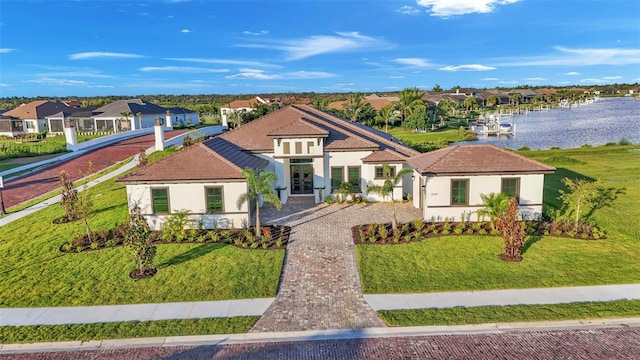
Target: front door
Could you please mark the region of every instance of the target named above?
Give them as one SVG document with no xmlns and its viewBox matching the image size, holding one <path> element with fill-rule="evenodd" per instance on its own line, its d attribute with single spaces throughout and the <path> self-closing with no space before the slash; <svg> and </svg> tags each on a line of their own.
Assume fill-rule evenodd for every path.
<svg viewBox="0 0 640 360">
<path fill-rule="evenodd" d="M 313 194 L 313 168 L 311 164 L 290 164 L 291 184 L 291 194 L 296 195 L 309 194 Z"/>
</svg>

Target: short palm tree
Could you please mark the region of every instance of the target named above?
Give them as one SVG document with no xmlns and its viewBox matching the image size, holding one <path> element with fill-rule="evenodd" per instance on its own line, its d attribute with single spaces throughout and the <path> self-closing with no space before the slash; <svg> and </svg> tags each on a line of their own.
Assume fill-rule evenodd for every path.
<svg viewBox="0 0 640 360">
<path fill-rule="evenodd" d="M 386 162 L 383 165 L 384 172 L 387 176 L 387 177 L 382 185 L 372 185 L 367 187 L 366 193 L 368 194 L 372 192 L 376 193 L 385 198 L 390 197 L 392 204 L 392 227 L 394 232 L 396 232 L 398 227 L 397 222 L 395 208 L 395 201 L 393 191 L 394 189 L 406 175 L 412 172 L 414 170 L 407 168 L 400 170 L 392 179 L 387 174 L 391 174 L 391 168 Z"/>
<path fill-rule="evenodd" d="M 495 230 L 495 225 L 498 218 L 507 210 L 510 198 L 510 196 L 504 193 L 491 193 L 489 194 L 482 194 L 480 195 L 482 199 L 484 207 L 477 211 L 478 216 L 482 217 L 489 216 L 491 228 Z"/>
<path fill-rule="evenodd" d="M 419 89 L 414 87 L 415 88 L 407 88 L 402 90 L 399 94 L 399 100 L 395 101 L 394 104 L 397 110 L 400 111 L 402 121 L 404 121 L 408 115 L 412 113 L 415 107 L 418 105 L 424 104 L 424 102 L 421 98 Z"/>
<path fill-rule="evenodd" d="M 394 108 L 392 104 L 387 104 L 389 105 L 384 106 L 375 117 L 375 121 L 379 123 L 384 123 L 385 125 L 385 132 L 389 133 L 388 132 L 388 126 L 390 121 L 393 121 L 398 119 L 399 117 Z"/>
<path fill-rule="evenodd" d="M 257 171 L 251 168 L 245 168 L 241 171 L 241 175 L 246 179 L 247 185 L 247 192 L 240 195 L 236 204 L 239 210 L 245 202 L 255 201 L 258 202 L 260 198 L 264 201 L 273 204 L 278 211 L 282 208 L 282 204 L 279 198 L 275 193 L 270 183 L 275 183 L 278 179 L 276 173 L 265 171 L 261 169 Z M 256 209 L 255 238 L 259 240 L 261 236 L 260 221 L 260 211 L 259 204 L 256 202 Z"/>
</svg>

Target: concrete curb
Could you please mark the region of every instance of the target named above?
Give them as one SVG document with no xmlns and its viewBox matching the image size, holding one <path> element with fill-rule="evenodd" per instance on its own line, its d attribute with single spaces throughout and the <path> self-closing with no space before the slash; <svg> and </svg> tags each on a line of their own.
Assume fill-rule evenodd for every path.
<svg viewBox="0 0 640 360">
<path fill-rule="evenodd" d="M 517 331 L 543 331 L 600 328 L 629 327 L 640 327 L 640 317 L 597 319 L 508 323 L 495 323 L 466 325 L 381 328 L 346 329 L 286 332 L 271 332 L 236 334 L 184 336 L 104 340 L 56 342 L 48 342 L 24 344 L 0 344 L 0 354 L 39 352 L 74 351 L 84 351 L 147 347 L 194 346 L 206 346 L 274 342 L 291 342 L 378 338 L 422 336 L 463 335 L 495 333 L 503 333 Z"/>
</svg>

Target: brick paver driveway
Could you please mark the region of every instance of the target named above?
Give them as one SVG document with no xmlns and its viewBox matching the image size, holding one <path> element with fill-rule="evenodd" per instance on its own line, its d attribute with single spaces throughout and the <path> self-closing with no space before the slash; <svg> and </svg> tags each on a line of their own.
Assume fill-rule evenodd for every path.
<svg viewBox="0 0 640 360">
<path fill-rule="evenodd" d="M 119 359 L 135 359 L 139 360 L 156 359 L 174 360 L 183 359 L 255 359 L 266 360 L 275 359 L 338 360 L 373 359 L 377 360 L 396 359 L 512 359 L 516 360 L 527 359 L 552 360 L 559 359 L 622 359 L 629 360 L 640 359 L 640 328 L 617 327 L 606 328 L 541 331 L 517 331 L 501 333 L 422 336 L 289 342 L 255 343 L 215 346 L 196 346 L 158 347 L 88 351 L 0 355 L 0 359 L 31 360 L 49 359 L 56 360 L 92 359 L 96 360 Z"/>
<path fill-rule="evenodd" d="M 141 149 L 145 150 L 155 145 L 154 135 L 151 134 L 119 142 L 87 153 L 67 161 L 50 165 L 41 170 L 34 173 L 5 181 L 5 187 L 2 193 L 5 207 L 8 208 L 28 200 L 35 198 L 58 188 L 59 174 L 63 169 L 68 173 L 72 181 L 76 181 L 87 172 L 89 162 L 92 162 L 92 171 L 97 172 L 139 153 Z M 169 139 L 185 132 L 183 129 L 166 133 L 166 138 Z"/>
<path fill-rule="evenodd" d="M 279 213 L 273 207 L 265 206 L 260 220 L 274 224 L 284 224 L 292 226 L 290 241 L 288 245 L 279 291 L 274 302 L 250 331 L 253 332 L 340 329 L 349 329 L 371 327 L 384 327 L 384 323 L 364 300 L 355 258 L 355 252 L 350 229 L 353 225 L 375 222 L 391 222 L 391 204 L 325 205 L 316 205 L 293 200 L 289 201 Z M 398 222 L 410 221 L 420 216 L 420 211 L 407 204 L 396 204 Z"/>
</svg>

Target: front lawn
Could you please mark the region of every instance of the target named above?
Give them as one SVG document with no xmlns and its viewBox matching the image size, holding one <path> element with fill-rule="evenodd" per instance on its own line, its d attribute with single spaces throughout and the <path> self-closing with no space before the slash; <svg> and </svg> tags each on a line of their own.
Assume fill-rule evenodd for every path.
<svg viewBox="0 0 640 360">
<path fill-rule="evenodd" d="M 155 277 L 135 282 L 129 278 L 129 273 L 134 267 L 134 261 L 127 246 L 80 253 L 64 253 L 59 250 L 61 245 L 83 234 L 84 228 L 81 221 L 65 224 L 53 225 L 52 221 L 63 216 L 64 212 L 60 206 L 54 205 L 25 218 L 0 227 L 0 307 L 65 306 L 220 300 L 275 296 L 284 257 L 284 250 L 260 251 L 219 244 L 175 244 L 159 245 L 155 264 L 159 270 Z M 93 231 L 106 230 L 124 223 L 127 217 L 126 190 L 124 184 L 116 184 L 114 180 L 109 180 L 88 190 L 94 202 L 94 215 L 88 219 Z"/>
<path fill-rule="evenodd" d="M 523 261 L 519 263 L 507 263 L 496 257 L 504 250 L 501 237 L 453 236 L 429 239 L 422 242 L 394 245 L 356 245 L 356 252 L 364 293 L 399 293 L 546 287 L 592 285 L 624 283 L 640 283 L 640 240 L 640 224 L 632 219 L 640 219 L 640 209 L 637 205 L 640 193 L 640 153 L 628 147 L 603 147 L 591 149 L 537 151 L 525 154 L 542 161 L 557 160 L 559 155 L 578 160 L 574 161 L 564 159 L 561 164 L 552 164 L 558 168 L 556 174 L 547 176 L 545 182 L 545 204 L 558 206 L 557 198 L 562 178 L 580 176 L 603 180 L 606 186 L 625 187 L 625 193 L 616 200 L 613 208 L 601 210 L 597 215 L 597 224 L 608 232 L 608 239 L 593 241 L 546 236 L 530 238 L 524 248 Z"/>
<path fill-rule="evenodd" d="M 504 322 L 556 321 L 574 319 L 593 319 L 637 316 L 640 312 L 640 300 L 620 300 L 607 302 L 592 302 L 557 304 L 539 305 L 489 306 L 466 308 L 462 307 L 438 309 L 393 310 L 377 312 L 388 326 L 414 326 L 474 324 Z"/>
</svg>

